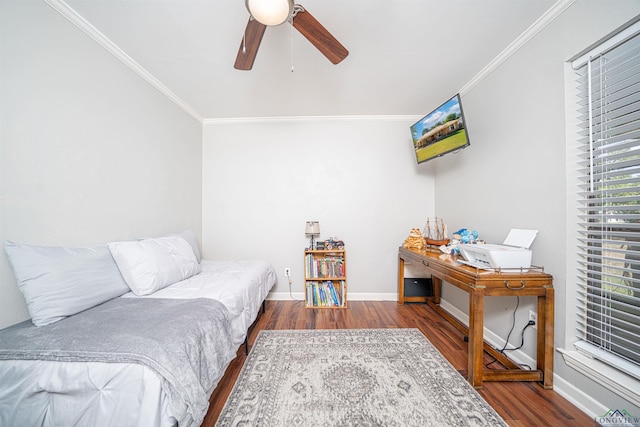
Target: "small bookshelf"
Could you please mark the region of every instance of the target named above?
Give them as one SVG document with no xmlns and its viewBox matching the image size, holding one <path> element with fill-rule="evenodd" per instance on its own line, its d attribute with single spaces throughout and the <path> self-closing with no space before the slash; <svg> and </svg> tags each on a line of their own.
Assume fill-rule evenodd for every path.
<svg viewBox="0 0 640 427">
<path fill-rule="evenodd" d="M 305 308 L 339 309 L 347 308 L 346 252 L 344 249 L 338 250 L 305 250 L 304 254 L 305 288 Z"/>
</svg>

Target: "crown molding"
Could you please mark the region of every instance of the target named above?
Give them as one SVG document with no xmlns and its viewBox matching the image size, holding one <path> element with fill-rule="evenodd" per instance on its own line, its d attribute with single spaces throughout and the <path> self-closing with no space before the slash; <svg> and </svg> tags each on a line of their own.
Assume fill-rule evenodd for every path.
<svg viewBox="0 0 640 427">
<path fill-rule="evenodd" d="M 492 73 L 509 58 L 521 48 L 530 40 L 571 6 L 577 0 L 559 0 L 530 26 L 477 74 L 459 90 L 460 95 L 463 95 L 471 90 Z M 355 121 L 376 120 L 381 121 L 418 120 L 422 116 L 322 116 L 312 117 L 295 116 L 291 117 L 266 117 L 244 118 L 210 118 L 204 119 L 203 124 L 244 123 L 287 122 L 302 122 L 317 121 L 340 120 Z"/>
<path fill-rule="evenodd" d="M 383 121 L 414 120 L 421 118 L 417 116 L 299 116 L 236 118 L 209 118 L 205 119 L 115 44 L 80 15 L 63 0 L 43 0 L 50 6 L 133 71 L 195 119 L 204 124 L 239 123 L 290 122 L 306 122 L 336 120 L 355 121 L 379 120 Z M 463 95 L 471 90 L 494 71 L 531 39 L 572 5 L 577 0 L 559 0 L 495 58 L 459 90 L 459 94 Z"/>
<path fill-rule="evenodd" d="M 182 109 L 193 118 L 202 123 L 203 117 L 199 114 L 175 94 L 144 68 L 102 33 L 86 20 L 65 2 L 62 0 L 45 0 L 43 1 L 87 35 L 99 45 L 128 67 L 146 81 L 153 87 Z"/>
<path fill-rule="evenodd" d="M 418 115 L 345 115 L 343 116 L 286 116 L 264 117 L 244 117 L 222 118 L 208 118 L 203 120 L 203 125 L 214 124 L 245 124 L 270 123 L 313 122 L 342 121 L 354 122 L 359 121 L 394 122 L 416 121 L 422 117 Z"/>
<path fill-rule="evenodd" d="M 495 58 L 459 90 L 459 94 L 463 95 L 471 90 L 494 71 L 503 63 L 543 29 L 552 22 L 577 0 L 559 0 L 530 26 L 517 38 L 510 44 Z"/>
</svg>

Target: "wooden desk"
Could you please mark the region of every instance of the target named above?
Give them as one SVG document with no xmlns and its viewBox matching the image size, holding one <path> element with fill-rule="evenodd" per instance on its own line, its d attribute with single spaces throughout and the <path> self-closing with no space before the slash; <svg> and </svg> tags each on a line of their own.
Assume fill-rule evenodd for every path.
<svg viewBox="0 0 640 427">
<path fill-rule="evenodd" d="M 438 252 L 416 251 L 400 247 L 398 254 L 398 303 L 403 304 L 410 299 L 404 297 L 404 263 L 408 261 L 421 265 L 432 275 L 434 296 L 429 298 L 428 302 L 455 326 L 468 335 L 468 380 L 476 388 L 483 388 L 483 381 L 540 381 L 545 389 L 553 389 L 554 303 L 554 292 L 551 275 L 532 269 L 526 272 L 498 272 L 481 270 L 456 262 L 453 256 Z M 538 296 L 537 353 L 537 370 L 523 370 L 519 366 L 489 345 L 484 343 L 484 296 Z M 469 293 L 469 326 L 464 325 L 440 307 L 442 280 Z M 484 369 L 483 362 L 483 354 L 485 350 L 509 369 L 494 370 Z"/>
</svg>

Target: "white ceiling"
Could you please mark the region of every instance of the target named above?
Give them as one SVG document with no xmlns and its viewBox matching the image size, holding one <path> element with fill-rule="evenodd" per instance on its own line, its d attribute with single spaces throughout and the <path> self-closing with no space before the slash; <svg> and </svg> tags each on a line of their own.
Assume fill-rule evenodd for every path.
<svg viewBox="0 0 640 427">
<path fill-rule="evenodd" d="M 252 71 L 234 70 L 233 65 L 248 18 L 243 0 L 65 0 L 52 0 L 48 2 L 67 5 L 116 45 L 199 116 L 205 118 L 366 115 L 424 115 L 457 92 L 554 4 L 555 0 L 299 0 L 301 4 L 327 28 L 351 53 L 342 63 L 334 66 L 289 24 L 267 28 Z"/>
</svg>

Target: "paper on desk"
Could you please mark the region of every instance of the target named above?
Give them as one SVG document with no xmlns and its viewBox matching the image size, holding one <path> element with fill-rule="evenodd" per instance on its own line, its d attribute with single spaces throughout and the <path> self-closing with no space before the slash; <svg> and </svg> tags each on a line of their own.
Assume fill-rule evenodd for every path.
<svg viewBox="0 0 640 427">
<path fill-rule="evenodd" d="M 503 243 L 505 245 L 516 247 L 524 248 L 528 249 L 531 245 L 535 239 L 538 232 L 538 230 L 515 229 L 511 229 L 508 235 L 505 239 Z"/>
</svg>

